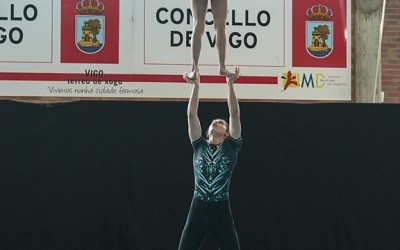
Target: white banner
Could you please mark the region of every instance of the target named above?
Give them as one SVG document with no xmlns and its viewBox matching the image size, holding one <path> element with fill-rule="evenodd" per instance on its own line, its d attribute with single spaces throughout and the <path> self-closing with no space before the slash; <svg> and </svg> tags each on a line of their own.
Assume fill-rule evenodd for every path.
<svg viewBox="0 0 400 250">
<path fill-rule="evenodd" d="M 31 62 L 48 63 L 52 62 L 53 17 L 52 0 L 41 0 L 23 1 L 2 1 L 0 4 L 0 62 L 16 62 L 27 63 Z"/>
<path fill-rule="evenodd" d="M 128 0 L 1 0 L 0 5 L 0 96 L 82 97 L 149 98 L 188 98 L 192 87 L 183 81 L 182 73 L 191 69 L 191 41 L 193 20 L 189 1 Z M 263 1 L 259 0 L 248 1 L 230 0 L 226 23 L 227 45 L 226 63 L 231 71 L 234 65 L 241 66 L 242 76 L 236 83 L 237 94 L 240 99 L 325 100 L 351 100 L 351 12 L 349 0 L 330 1 L 326 0 L 301 2 L 294 0 Z M 206 30 L 203 37 L 200 60 L 201 86 L 201 98 L 226 98 L 225 78 L 218 75 L 218 55 L 210 4 L 206 19 Z"/>
<path fill-rule="evenodd" d="M 227 49 L 228 61 L 233 61 L 242 65 L 272 67 L 282 67 L 284 62 L 284 24 L 283 5 L 284 1 L 277 1 L 272 5 L 261 5 L 257 2 L 251 1 L 243 8 L 233 2 L 231 3 L 226 24 L 227 30 Z M 145 1 L 145 63 L 152 64 L 187 64 L 190 53 L 191 39 L 193 22 L 190 7 L 182 8 L 189 1 Z M 201 63 L 208 65 L 217 65 L 218 59 L 216 47 L 216 42 L 213 19 L 210 8 L 206 16 L 206 30 L 204 35 L 201 58 Z M 270 34 L 274 34 L 272 38 Z M 163 51 L 162 55 L 159 51 Z"/>
</svg>

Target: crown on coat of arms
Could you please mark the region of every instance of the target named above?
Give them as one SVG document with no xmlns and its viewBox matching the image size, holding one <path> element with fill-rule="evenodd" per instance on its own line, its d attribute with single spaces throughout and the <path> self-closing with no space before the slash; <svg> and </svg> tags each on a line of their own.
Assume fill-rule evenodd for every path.
<svg viewBox="0 0 400 250">
<path fill-rule="evenodd" d="M 98 0 L 80 0 L 76 5 L 76 7 L 77 11 L 81 14 L 87 15 L 94 14 L 96 15 L 101 14 L 101 13 L 105 8 L 104 4 Z"/>
<path fill-rule="evenodd" d="M 313 21 L 329 21 L 333 15 L 333 11 L 326 6 L 321 4 L 317 4 L 319 5 L 314 5 L 306 11 L 306 15 Z"/>
</svg>

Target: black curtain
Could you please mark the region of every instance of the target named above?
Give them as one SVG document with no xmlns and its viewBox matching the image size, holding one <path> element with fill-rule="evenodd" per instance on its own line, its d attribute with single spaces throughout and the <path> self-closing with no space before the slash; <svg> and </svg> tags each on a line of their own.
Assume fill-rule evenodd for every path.
<svg viewBox="0 0 400 250">
<path fill-rule="evenodd" d="M 160 250 L 177 249 L 181 232 L 185 222 L 193 192 L 192 149 L 187 136 L 186 102 L 84 102 L 50 105 L 38 105 L 1 101 L 0 109 L 0 249 L 117 249 Z M 262 103 L 241 103 L 243 147 L 231 183 L 231 205 L 242 249 L 247 250 L 268 249 L 347 250 L 389 250 L 400 249 L 400 183 L 400 155 L 398 151 L 400 139 L 400 105 L 338 104 L 316 104 L 310 105 Z M 199 115 L 204 132 L 213 118 L 229 118 L 226 103 L 200 103 Z M 203 249 L 216 249 L 212 238 L 206 238 Z"/>
</svg>

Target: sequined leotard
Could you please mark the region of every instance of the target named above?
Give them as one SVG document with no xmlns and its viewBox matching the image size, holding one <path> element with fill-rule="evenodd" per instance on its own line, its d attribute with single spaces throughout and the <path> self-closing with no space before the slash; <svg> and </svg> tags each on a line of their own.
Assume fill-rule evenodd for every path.
<svg viewBox="0 0 400 250">
<path fill-rule="evenodd" d="M 241 139 L 235 140 L 233 138 L 229 137 L 220 144 L 216 145 L 209 144 L 203 137 L 192 143 L 194 151 L 193 159 L 193 163 L 195 182 L 195 187 L 194 196 L 204 201 L 210 202 L 215 201 L 225 200 L 229 198 L 229 189 L 231 176 L 237 160 L 238 153 L 241 147 L 242 141 Z"/>
</svg>

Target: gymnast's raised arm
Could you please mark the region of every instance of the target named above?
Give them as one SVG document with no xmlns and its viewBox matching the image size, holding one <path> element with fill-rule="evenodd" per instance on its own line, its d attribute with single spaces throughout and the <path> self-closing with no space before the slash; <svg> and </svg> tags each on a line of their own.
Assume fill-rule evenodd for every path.
<svg viewBox="0 0 400 250">
<path fill-rule="evenodd" d="M 193 85 L 193 86 L 187 109 L 188 129 L 188 134 L 191 142 L 193 142 L 197 140 L 201 137 L 201 133 L 202 133 L 200 121 L 198 117 L 199 95 L 199 80 L 194 80 L 187 78 L 185 73 L 184 78 L 188 83 L 189 83 Z"/>
<path fill-rule="evenodd" d="M 228 91 L 228 95 L 227 99 L 230 117 L 229 118 L 230 134 L 233 139 L 239 139 L 241 136 L 241 132 L 240 111 L 239 105 L 234 89 L 234 83 L 240 76 L 240 72 L 239 67 L 235 66 L 235 72 L 232 76 L 225 78 L 227 79 Z"/>
</svg>

